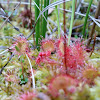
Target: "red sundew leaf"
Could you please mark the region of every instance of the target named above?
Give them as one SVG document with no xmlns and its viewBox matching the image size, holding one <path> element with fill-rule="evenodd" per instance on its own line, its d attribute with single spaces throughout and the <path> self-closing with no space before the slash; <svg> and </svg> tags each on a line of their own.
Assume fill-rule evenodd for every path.
<svg viewBox="0 0 100 100">
<path fill-rule="evenodd" d="M 15 75 L 7 75 L 5 79 L 7 80 L 5 81 L 13 82 L 17 83 L 18 81 L 17 76 Z"/>
<path fill-rule="evenodd" d="M 57 64 L 58 62 L 54 60 L 49 58 L 51 54 L 51 52 L 49 51 L 45 52 L 40 52 L 37 58 L 36 59 L 36 63 L 38 64 L 42 62 L 48 64 Z"/>
<path fill-rule="evenodd" d="M 48 90 L 50 94 L 54 97 L 60 96 L 59 95 L 59 90 L 62 89 L 63 89 L 66 95 L 68 92 L 73 93 L 75 92 L 75 87 L 73 87 L 77 85 L 77 84 L 76 80 L 70 77 L 71 76 L 63 75 L 59 75 L 57 76 L 50 81 L 49 86 L 48 85 L 49 90 Z M 74 89 L 71 88 L 72 86 L 73 88 Z M 70 88 L 69 89 L 69 87 L 70 87 Z M 70 90 L 70 91 L 69 92 L 69 90 Z"/>
<path fill-rule="evenodd" d="M 55 45 L 53 41 L 51 40 L 43 40 L 41 44 L 42 46 L 43 51 L 46 51 L 44 52 L 48 51 L 52 52 L 55 51 Z"/>
<path fill-rule="evenodd" d="M 77 66 L 83 66 L 84 64 L 85 59 L 86 55 L 86 53 L 83 46 L 82 47 L 82 43 L 76 42 L 76 44 L 71 44 L 70 46 L 66 46 L 66 56 L 65 54 L 66 58 L 66 67 L 75 68 L 77 68 Z M 57 53 L 61 58 L 63 56 L 64 58 L 64 42 L 63 38 L 62 38 L 58 40 L 56 44 L 57 52 Z"/>
<path fill-rule="evenodd" d="M 19 82 L 19 78 L 15 75 L 13 71 L 15 70 L 14 68 L 12 71 L 8 70 L 7 71 L 5 75 L 5 79 L 6 81 L 11 82 L 18 83 Z"/>
<path fill-rule="evenodd" d="M 47 64 L 52 64 L 53 65 L 58 64 L 58 62 L 52 59 L 48 58 L 44 59 L 41 61 Z"/>
<path fill-rule="evenodd" d="M 24 56 L 24 54 L 29 52 L 30 50 L 29 49 L 29 45 L 27 39 L 24 37 L 19 37 L 21 36 L 17 37 L 16 38 L 17 41 L 13 43 L 14 44 L 10 47 L 12 52 L 16 53 L 15 54 L 19 56 L 23 54 Z"/>
<path fill-rule="evenodd" d="M 80 43 L 76 43 L 78 44 L 73 44 L 73 45 L 66 48 L 66 51 L 67 55 L 66 53 L 66 58 L 67 62 L 66 60 L 67 63 L 67 67 L 73 68 L 77 68 L 77 66 L 83 66 L 85 61 L 86 55 L 86 53 L 83 47 L 82 47 Z"/>
<path fill-rule="evenodd" d="M 87 69 L 83 70 L 82 75 L 83 73 L 83 77 L 89 80 L 93 80 L 92 81 L 99 75 L 98 71 L 94 68 L 85 68 Z"/>
<path fill-rule="evenodd" d="M 47 57 L 48 58 L 51 54 L 51 52 L 49 51 L 45 52 L 40 52 L 37 58 L 36 57 L 36 62 L 38 65 L 41 61 L 42 63 L 44 59 L 45 61 Z"/>
<path fill-rule="evenodd" d="M 36 96 L 36 94 L 32 92 L 28 92 L 26 93 L 21 95 L 19 99 L 20 100 L 33 100 Z"/>
<path fill-rule="evenodd" d="M 39 55 L 36 59 L 36 63 L 39 64 L 41 61 L 42 59 Z"/>
<path fill-rule="evenodd" d="M 99 76 L 100 76 L 98 69 L 93 67 L 93 66 L 88 65 L 82 69 L 81 72 L 81 77 L 80 81 L 85 81 L 83 82 L 89 85 L 94 85 L 95 84 L 94 79 Z"/>
<path fill-rule="evenodd" d="M 62 38 L 58 40 L 56 44 L 57 52 L 60 56 L 63 56 L 64 54 L 64 42 L 63 38 Z"/>
</svg>

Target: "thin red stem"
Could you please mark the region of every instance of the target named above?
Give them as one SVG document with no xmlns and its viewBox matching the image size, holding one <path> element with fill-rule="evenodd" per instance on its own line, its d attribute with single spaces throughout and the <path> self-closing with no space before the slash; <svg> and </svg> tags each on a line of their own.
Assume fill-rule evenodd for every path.
<svg viewBox="0 0 100 100">
<path fill-rule="evenodd" d="M 90 58 L 94 50 L 96 39 L 96 32 L 94 36 L 94 41 L 92 50 L 90 56 Z"/>
<path fill-rule="evenodd" d="M 31 18 L 30 16 L 31 23 L 30 27 L 32 30 L 32 16 L 31 5 L 31 0 L 30 1 L 30 8 Z"/>
<path fill-rule="evenodd" d="M 63 18 L 64 30 L 64 62 L 66 70 L 66 74 L 67 72 L 66 59 L 66 26 L 65 13 L 65 0 L 62 1 L 64 1 L 63 6 L 64 11 L 63 14 Z"/>
</svg>

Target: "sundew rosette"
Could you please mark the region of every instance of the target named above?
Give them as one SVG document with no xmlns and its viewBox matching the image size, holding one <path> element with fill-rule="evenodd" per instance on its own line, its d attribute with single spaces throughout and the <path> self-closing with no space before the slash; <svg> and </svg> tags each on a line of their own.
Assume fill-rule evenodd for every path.
<svg viewBox="0 0 100 100">
<path fill-rule="evenodd" d="M 49 94 L 54 97 L 58 97 L 60 94 L 60 90 L 64 90 L 63 91 L 67 97 L 68 94 L 72 94 L 75 93 L 77 84 L 78 84 L 76 80 L 73 78 L 67 75 L 59 75 L 51 79 L 50 83 L 49 81 L 48 90 Z"/>
<path fill-rule="evenodd" d="M 34 100 L 36 96 L 36 94 L 32 92 L 28 92 L 23 94 L 17 99 L 20 100 Z"/>
<path fill-rule="evenodd" d="M 47 39 L 49 40 L 45 39 L 41 41 L 41 48 L 44 52 L 48 51 L 53 52 L 55 51 L 55 43 L 53 42 L 56 42 L 52 39 Z"/>
<path fill-rule="evenodd" d="M 66 60 L 66 67 L 73 68 L 75 69 L 80 66 L 80 67 L 83 66 L 84 66 L 86 59 L 87 61 L 88 56 L 86 52 L 85 47 L 81 42 L 76 42 L 74 43 L 69 46 L 66 45 L 65 51 L 66 49 L 66 56 L 65 54 Z M 56 44 L 56 48 L 58 49 L 56 49 L 58 56 L 64 58 L 64 41 L 62 38 L 58 40 Z"/>
<path fill-rule="evenodd" d="M 29 44 L 27 39 L 23 36 L 19 36 L 19 38 L 17 35 L 16 40 L 10 48 L 12 50 L 10 51 L 19 56 L 22 55 L 28 54 L 29 50 L 30 52 L 29 48 Z"/>
</svg>

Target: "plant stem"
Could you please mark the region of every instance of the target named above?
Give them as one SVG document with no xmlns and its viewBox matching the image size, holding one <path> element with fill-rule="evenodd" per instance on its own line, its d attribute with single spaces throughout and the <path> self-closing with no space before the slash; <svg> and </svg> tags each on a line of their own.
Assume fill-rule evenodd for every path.
<svg viewBox="0 0 100 100">
<path fill-rule="evenodd" d="M 31 17 L 30 18 L 31 22 L 30 29 L 32 29 L 32 16 L 31 5 L 32 1 L 30 0 L 30 9 Z M 33 35 L 33 41 L 34 39 L 34 33 Z"/>
<path fill-rule="evenodd" d="M 0 55 L 1 55 L 9 51 L 9 49 L 13 49 L 14 47 L 13 45 L 12 47 L 5 50 L 1 52 L 0 51 Z"/>
<path fill-rule="evenodd" d="M 45 0 L 48 2 L 46 2 L 46 6 L 50 5 L 49 4 L 49 0 Z M 48 16 L 48 9 L 46 12 L 46 20 Z"/>
<path fill-rule="evenodd" d="M 88 18 L 89 13 L 91 6 L 91 5 L 93 1 L 94 0 L 90 0 L 90 1 L 86 14 L 85 20 L 82 33 L 83 37 L 84 39 L 85 37 L 85 31 Z"/>
<path fill-rule="evenodd" d="M 58 36 L 60 39 L 60 28 L 59 19 L 58 10 L 58 6 L 55 6 L 56 12 L 57 21 L 58 29 Z M 56 3 L 56 0 L 55 1 Z"/>
<path fill-rule="evenodd" d="M 45 19 L 43 17 L 43 20 L 42 31 L 42 35 L 45 39 L 45 35 L 47 28 L 47 23 Z M 49 5 L 49 0 L 44 0 L 44 8 Z M 44 11 L 44 16 L 47 20 L 48 14 L 48 9 L 45 13 Z"/>
<path fill-rule="evenodd" d="M 87 47 L 89 47 L 91 41 L 94 33 L 96 24 L 94 22 L 90 33 L 89 36 L 90 39 L 88 40 Z M 98 6 L 96 10 L 95 17 L 96 20 L 100 14 L 100 2 L 99 0 Z"/>
<path fill-rule="evenodd" d="M 22 70 L 23 80 L 24 78 L 24 71 L 23 66 L 23 62 L 21 61 Z"/>
<path fill-rule="evenodd" d="M 4 69 L 8 64 L 10 62 L 14 55 L 14 52 L 10 57 L 6 64 L 2 67 L 0 71 L 0 76 L 2 73 L 2 72 Z"/>
<path fill-rule="evenodd" d="M 43 26 L 43 18 L 41 14 L 41 26 Z M 43 6 L 42 8 L 43 4 L 43 0 L 41 0 L 41 12 L 42 10 Z M 42 33 L 42 28 L 40 30 Z M 43 34 L 41 33 L 40 33 L 41 35 Z"/>
<path fill-rule="evenodd" d="M 28 5 L 25 5 L 25 9 L 27 10 L 28 9 Z M 25 0 L 26 3 L 28 3 L 28 0 Z"/>
<path fill-rule="evenodd" d="M 31 62 L 27 54 L 26 55 L 26 56 L 30 65 L 32 75 L 32 79 L 33 89 L 35 89 L 35 80 L 33 71 L 32 67 Z"/>
<path fill-rule="evenodd" d="M 64 11 L 63 12 L 63 18 L 64 30 L 64 62 L 66 70 L 66 74 L 67 72 L 66 59 L 66 28 L 65 24 L 66 26 L 65 14 L 65 0 L 62 1 L 64 1 L 63 6 Z"/>
<path fill-rule="evenodd" d="M 72 9 L 71 20 L 69 32 L 68 41 L 68 47 L 70 44 L 70 40 L 72 32 L 73 24 L 74 19 L 75 7 L 75 0 L 73 0 L 72 3 Z"/>
<path fill-rule="evenodd" d="M 39 42 L 40 34 L 39 25 L 40 27 L 39 22 L 39 18 L 35 27 L 36 39 L 36 45 L 39 46 L 39 43 L 37 42 Z M 35 4 L 35 21 L 35 23 L 37 19 L 39 14 L 39 9 L 36 7 L 38 6 L 39 8 L 39 3 L 41 3 L 39 1 L 41 0 L 35 0 L 35 3 L 38 5 L 36 6 Z M 39 48 L 38 46 L 38 51 L 39 49 Z"/>
<path fill-rule="evenodd" d="M 9 51 L 9 49 L 7 49 L 5 50 L 1 52 L 0 51 L 0 55 L 4 54 L 4 53 Z"/>
<path fill-rule="evenodd" d="M 96 32 L 94 36 L 94 41 L 92 50 L 89 57 L 91 57 L 92 54 L 94 50 L 96 39 Z"/>
<path fill-rule="evenodd" d="M 42 30 L 42 35 L 45 39 L 46 26 L 46 22 L 44 18 L 43 17 L 43 21 Z M 46 6 L 46 0 L 44 0 L 44 9 Z M 46 12 L 44 12 L 44 17 L 46 17 Z"/>
<path fill-rule="evenodd" d="M 43 17 L 43 21 L 42 30 L 42 35 L 45 39 L 45 35 L 46 25 L 45 19 Z M 44 0 L 44 9 L 46 6 L 46 0 Z M 44 17 L 47 17 L 45 15 L 45 11 L 44 13 Z"/>
</svg>

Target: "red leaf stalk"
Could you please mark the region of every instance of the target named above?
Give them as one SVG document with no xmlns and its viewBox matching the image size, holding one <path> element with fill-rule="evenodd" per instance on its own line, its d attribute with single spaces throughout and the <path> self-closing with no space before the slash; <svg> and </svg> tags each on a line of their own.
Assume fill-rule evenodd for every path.
<svg viewBox="0 0 100 100">
<path fill-rule="evenodd" d="M 63 12 L 63 18 L 64 30 L 64 61 L 66 69 L 66 74 L 67 72 L 66 59 L 66 31 L 65 20 L 66 22 L 65 17 L 65 0 L 62 1 L 64 1 L 63 6 L 64 11 Z"/>
</svg>

